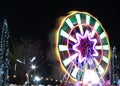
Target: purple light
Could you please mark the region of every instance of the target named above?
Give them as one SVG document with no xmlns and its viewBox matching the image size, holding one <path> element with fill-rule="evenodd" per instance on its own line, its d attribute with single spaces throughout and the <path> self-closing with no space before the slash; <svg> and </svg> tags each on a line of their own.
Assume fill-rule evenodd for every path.
<svg viewBox="0 0 120 86">
<path fill-rule="evenodd" d="M 79 35 L 81 34 L 77 33 L 76 34 L 77 43 L 73 45 L 73 50 L 75 50 L 79 55 L 79 59 L 78 60 L 80 63 L 84 61 L 86 59 L 90 59 L 95 56 L 98 56 L 98 53 L 96 49 L 95 50 L 95 46 L 97 42 L 97 40 L 96 39 L 92 39 L 90 38 L 90 34 L 88 30 L 87 29 L 84 35 Z"/>
</svg>

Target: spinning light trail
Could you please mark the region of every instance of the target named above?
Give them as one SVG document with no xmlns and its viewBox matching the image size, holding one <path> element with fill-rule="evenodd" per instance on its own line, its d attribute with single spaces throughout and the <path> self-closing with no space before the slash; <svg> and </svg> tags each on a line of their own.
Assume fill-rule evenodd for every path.
<svg viewBox="0 0 120 86">
<path fill-rule="evenodd" d="M 87 71 L 91 71 L 92 74 L 100 80 L 102 79 L 106 72 L 109 64 L 111 54 L 109 40 L 107 34 L 102 25 L 95 17 L 90 14 L 86 12 L 72 11 L 74 12 L 71 12 L 60 21 L 60 25 L 58 31 L 57 29 L 56 38 L 56 49 L 57 57 L 58 57 L 61 64 L 61 66 L 65 73 L 67 73 L 72 80 L 75 81 L 83 81 L 87 80 L 85 76 L 86 76 Z M 66 70 L 71 66 L 69 65 L 73 65 L 69 71 Z"/>
</svg>

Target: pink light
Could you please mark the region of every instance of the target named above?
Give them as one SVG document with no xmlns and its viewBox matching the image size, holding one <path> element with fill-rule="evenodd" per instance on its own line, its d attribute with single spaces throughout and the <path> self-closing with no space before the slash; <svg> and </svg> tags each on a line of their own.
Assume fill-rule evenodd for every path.
<svg viewBox="0 0 120 86">
<path fill-rule="evenodd" d="M 73 46 L 73 50 L 77 51 L 79 55 L 79 61 L 80 63 L 84 61 L 86 59 L 90 57 L 97 56 L 98 56 L 98 53 L 96 49 L 95 50 L 95 46 L 97 42 L 97 40 L 95 39 L 91 39 L 90 36 L 89 32 L 87 29 L 84 35 L 79 35 L 81 34 L 77 33 L 76 34 L 77 43 L 74 45 Z M 93 51 L 95 53 L 90 53 Z M 92 44 L 92 48 L 91 46 Z M 86 43 L 86 41 L 87 41 L 87 42 Z M 91 51 L 88 51 L 89 50 Z"/>
<path fill-rule="evenodd" d="M 83 80 L 81 81 L 76 82 L 74 86 L 102 86 L 100 82 L 99 77 L 95 71 L 93 70 L 85 70 L 83 78 Z"/>
</svg>

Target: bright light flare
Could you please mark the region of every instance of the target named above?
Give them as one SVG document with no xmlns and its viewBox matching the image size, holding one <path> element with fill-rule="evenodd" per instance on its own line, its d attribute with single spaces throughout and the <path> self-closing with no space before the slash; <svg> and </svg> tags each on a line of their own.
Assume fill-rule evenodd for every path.
<svg viewBox="0 0 120 86">
<path fill-rule="evenodd" d="M 35 76 L 34 80 L 36 81 L 40 81 L 41 79 L 37 76 Z"/>
<path fill-rule="evenodd" d="M 31 68 L 34 69 L 37 67 L 35 65 L 31 65 Z"/>
<path fill-rule="evenodd" d="M 93 70 L 86 70 L 84 74 L 83 80 L 83 84 L 88 84 L 86 85 L 91 84 L 98 84 L 99 82 L 99 78 L 95 71 Z"/>
</svg>

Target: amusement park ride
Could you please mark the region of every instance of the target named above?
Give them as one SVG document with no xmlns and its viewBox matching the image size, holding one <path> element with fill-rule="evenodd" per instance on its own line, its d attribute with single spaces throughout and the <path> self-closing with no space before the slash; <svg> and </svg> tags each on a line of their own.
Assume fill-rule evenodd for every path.
<svg viewBox="0 0 120 86">
<path fill-rule="evenodd" d="M 72 11 L 73 12 L 69 12 L 68 15 L 61 18 L 59 19 L 61 20 L 56 33 L 56 49 L 55 47 L 56 54 L 60 62 L 61 67 L 64 73 L 65 73 L 62 80 L 61 85 L 62 86 L 63 86 L 62 83 L 67 82 L 72 82 L 76 84 L 87 85 L 103 86 L 103 85 L 105 82 L 106 72 L 107 74 L 109 66 L 111 54 L 111 50 L 108 36 L 105 30 L 99 20 L 90 14 L 86 12 Z M 76 85 L 79 86 L 81 85 Z"/>
</svg>

